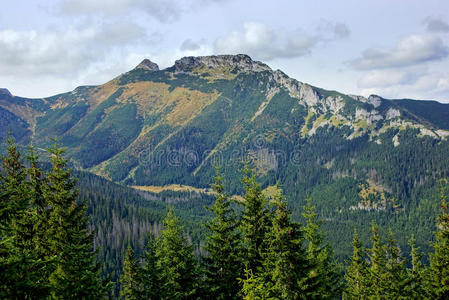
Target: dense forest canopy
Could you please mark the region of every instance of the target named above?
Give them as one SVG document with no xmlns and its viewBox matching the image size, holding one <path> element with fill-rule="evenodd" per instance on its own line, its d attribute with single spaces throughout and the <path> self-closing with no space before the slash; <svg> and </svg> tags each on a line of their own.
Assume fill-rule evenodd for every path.
<svg viewBox="0 0 449 300">
<path fill-rule="evenodd" d="M 184 200 L 174 201 L 168 206 L 154 195 L 144 198 L 131 193 L 120 201 L 105 197 L 99 189 L 96 198 L 78 200 L 79 191 L 62 150 L 56 144 L 49 149 L 50 167 L 43 170 L 39 165 L 39 159 L 31 146 L 24 157 L 10 138 L 7 153 L 2 159 L 0 183 L 0 258 L 1 274 L 0 295 L 5 299 L 100 299 L 115 295 L 127 299 L 275 299 L 334 299 L 343 297 L 351 299 L 372 298 L 395 299 L 446 299 L 449 294 L 449 209 L 446 197 L 447 182 L 440 181 L 440 210 L 428 259 L 424 260 L 424 255 L 419 248 L 413 235 L 409 237 L 410 252 L 406 253 L 400 248 L 391 230 L 386 234 L 379 233 L 379 225 L 372 223 L 369 244 L 361 242 L 358 231 L 354 232 L 352 245 L 353 255 L 342 264 L 336 258 L 311 198 L 303 208 L 303 222 L 294 221 L 286 198 L 279 187 L 272 195 L 265 195 L 254 172 L 246 166 L 242 177 L 243 199 L 234 199 L 225 193 L 223 178 L 218 169 L 212 185 L 214 196 L 204 217 L 203 232 L 196 238 L 188 232 L 193 232 L 186 211 L 175 207 Z M 92 185 L 99 179 L 88 177 Z M 117 277 L 116 288 L 110 280 Z M 90 223 L 86 213 L 91 214 Z"/>
</svg>

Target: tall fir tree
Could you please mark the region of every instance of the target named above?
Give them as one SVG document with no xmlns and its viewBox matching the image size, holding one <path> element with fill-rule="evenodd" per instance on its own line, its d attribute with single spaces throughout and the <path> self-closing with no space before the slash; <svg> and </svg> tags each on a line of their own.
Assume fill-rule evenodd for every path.
<svg viewBox="0 0 449 300">
<path fill-rule="evenodd" d="M 134 252 L 130 247 L 128 247 L 123 264 L 123 273 L 120 280 L 121 284 L 121 290 L 120 295 L 122 299 L 127 300 L 135 300 L 152 299 L 144 297 L 144 286 L 143 277 L 144 273 L 141 267 L 137 258 L 135 257 Z"/>
<path fill-rule="evenodd" d="M 368 299 L 367 289 L 367 285 L 368 265 L 366 259 L 366 253 L 363 247 L 356 230 L 355 230 L 352 244 L 353 246 L 353 253 L 350 259 L 350 264 L 346 271 L 345 278 L 347 283 L 345 291 L 345 299 Z"/>
<path fill-rule="evenodd" d="M 406 291 L 408 298 L 415 299 L 425 299 L 427 298 L 424 278 L 425 274 L 425 269 L 422 263 L 422 255 L 416 245 L 416 241 L 413 235 L 412 235 L 409 241 L 409 245 L 411 249 L 410 255 L 411 259 L 411 268 L 407 269 L 408 276 L 407 291 Z"/>
<path fill-rule="evenodd" d="M 269 208 L 267 199 L 263 194 L 260 185 L 257 183 L 255 173 L 254 175 L 246 165 L 244 171 L 244 176 L 242 182 L 244 183 L 245 191 L 244 199 L 241 203 L 244 208 L 241 223 L 241 227 L 244 237 L 243 239 L 245 248 L 244 253 L 244 262 L 246 269 L 251 270 L 255 273 L 259 272 L 263 265 L 263 255 L 267 247 L 266 243 L 266 236 L 269 231 L 272 216 Z"/>
<path fill-rule="evenodd" d="M 159 269 L 161 272 L 160 276 L 162 284 L 161 289 L 161 299 L 192 299 L 198 293 L 199 283 L 198 263 L 193 253 L 193 247 L 188 241 L 182 228 L 179 223 L 179 219 L 173 214 L 173 208 L 170 207 L 164 221 L 164 228 L 161 234 L 159 242 L 157 244 L 156 255 Z"/>
<path fill-rule="evenodd" d="M 88 220 L 86 214 L 86 206 L 85 202 L 78 204 L 76 200 L 77 196 L 76 181 L 71 177 L 71 173 L 67 166 L 68 160 L 63 157 L 65 151 L 58 147 L 55 139 L 53 148 L 49 149 L 51 156 L 52 170 L 46 175 L 48 182 L 43 194 L 52 208 L 49 214 L 49 227 L 47 233 L 50 253 L 57 256 L 55 268 L 50 277 L 50 283 L 52 287 L 52 296 L 56 298 L 71 299 L 100 299 L 106 297 L 110 288 L 110 284 L 102 280 L 100 272 L 100 266 L 96 261 L 97 252 L 93 250 L 93 234 L 88 229 Z"/>
<path fill-rule="evenodd" d="M 36 231 L 33 222 L 36 215 L 31 202 L 30 185 L 27 179 L 27 170 L 21 159 L 21 155 L 14 141 L 9 136 L 8 141 L 8 156 L 2 159 L 0 181 L 1 190 L 0 195 L 0 264 L 1 270 L 0 274 L 0 295 L 2 298 L 23 299 L 39 299 L 47 297 L 49 292 L 43 271 L 46 266 L 45 261 L 39 258 L 38 251 L 33 241 Z"/>
<path fill-rule="evenodd" d="M 449 299 L 449 206 L 446 197 L 446 193 L 443 184 L 441 184 L 441 212 L 437 219 L 437 228 L 435 234 L 435 242 L 431 244 L 435 252 L 430 254 L 430 265 L 428 275 L 428 293 L 431 298 L 436 299 Z"/>
<path fill-rule="evenodd" d="M 142 269 L 143 291 L 144 299 L 151 300 L 160 299 L 161 289 L 161 285 L 162 283 L 160 279 L 161 270 L 158 268 L 157 255 L 157 241 L 152 233 L 150 228 L 149 240 L 146 245 L 144 255 L 144 259 L 145 263 Z"/>
<path fill-rule="evenodd" d="M 213 205 L 209 209 L 214 215 L 212 219 L 207 222 L 206 226 L 210 233 L 206 239 L 206 243 L 204 249 L 207 253 L 204 259 L 206 272 L 206 281 L 208 292 L 215 299 L 238 299 L 238 295 L 241 288 L 238 278 L 242 277 L 243 264 L 241 256 L 242 254 L 241 235 L 238 229 L 239 223 L 236 214 L 231 206 L 231 200 L 224 192 L 223 179 L 217 167 L 216 172 L 215 181 L 212 185 L 213 189 L 216 194 L 216 199 Z"/>
<path fill-rule="evenodd" d="M 306 221 L 304 229 L 306 239 L 308 242 L 308 259 L 313 263 L 314 267 L 309 273 L 309 277 L 308 281 L 312 283 L 315 287 L 308 295 L 308 299 L 333 299 L 339 297 L 343 289 L 343 282 L 341 266 L 335 261 L 331 246 L 326 242 L 323 234 L 320 229 L 321 224 L 315 211 L 315 207 L 311 203 L 311 199 L 307 199 L 307 200 L 303 215 Z"/>
<path fill-rule="evenodd" d="M 385 244 L 383 242 L 382 238 L 378 232 L 377 226 L 373 223 L 371 230 L 372 234 L 371 238 L 372 244 L 372 248 L 368 251 L 369 255 L 370 263 L 368 279 L 369 284 L 367 289 L 370 296 L 379 299 L 385 297 L 389 282 L 386 281 L 387 277 L 386 275 L 387 271 L 387 252 Z"/>
<path fill-rule="evenodd" d="M 309 275 L 314 266 L 308 255 L 304 242 L 304 236 L 300 224 L 291 221 L 291 213 L 286 200 L 280 189 L 277 186 L 277 193 L 274 197 L 273 204 L 275 211 L 274 217 L 272 223 L 271 231 L 267 236 L 268 251 L 265 257 L 264 266 L 267 279 L 272 283 L 265 286 L 272 286 L 271 291 L 271 296 L 277 299 L 285 299 L 289 300 L 298 299 L 307 299 L 311 293 L 316 287 L 310 280 Z"/>
</svg>

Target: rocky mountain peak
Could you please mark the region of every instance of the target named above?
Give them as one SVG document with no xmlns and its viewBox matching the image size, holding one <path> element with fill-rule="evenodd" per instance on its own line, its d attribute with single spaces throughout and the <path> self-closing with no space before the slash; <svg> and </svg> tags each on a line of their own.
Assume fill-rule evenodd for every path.
<svg viewBox="0 0 449 300">
<path fill-rule="evenodd" d="M 142 69 L 150 71 L 157 71 L 159 70 L 159 66 L 155 63 L 148 59 L 144 59 L 140 64 L 135 67 L 135 69 Z"/>
<path fill-rule="evenodd" d="M 4 88 L 0 88 L 0 95 L 12 96 L 12 95 L 8 89 Z"/>
<path fill-rule="evenodd" d="M 267 71 L 271 71 L 271 68 L 261 62 L 252 60 L 248 55 L 240 54 L 236 55 L 222 55 L 212 56 L 184 57 L 176 61 L 174 67 L 176 73 L 191 73 L 194 69 L 203 67 L 211 69 L 224 68 L 229 68 L 237 72 L 249 72 L 251 71 L 256 72 Z"/>
</svg>

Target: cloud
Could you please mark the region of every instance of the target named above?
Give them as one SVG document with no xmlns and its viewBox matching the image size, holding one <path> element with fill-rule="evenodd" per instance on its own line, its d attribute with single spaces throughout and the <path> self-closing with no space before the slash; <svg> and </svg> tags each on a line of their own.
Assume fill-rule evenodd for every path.
<svg viewBox="0 0 449 300">
<path fill-rule="evenodd" d="M 11 76 L 54 76 L 73 77 L 82 72 L 92 64 L 107 59 L 108 55 L 138 41 L 142 43 L 150 40 L 143 28 L 131 22 L 103 24 L 99 26 L 87 26 L 71 28 L 64 31 L 52 30 L 40 32 L 34 30 L 26 31 L 0 30 L 0 68 L 4 77 L 7 73 Z"/>
<path fill-rule="evenodd" d="M 449 24 L 440 18 L 434 17 L 429 16 L 425 18 L 422 23 L 426 26 L 426 30 L 430 32 L 449 32 Z"/>
<path fill-rule="evenodd" d="M 294 31 L 282 30 L 275 30 L 267 27 L 266 25 L 258 23 L 245 23 L 242 31 L 233 31 L 226 37 L 217 39 L 214 44 L 214 51 L 219 54 L 232 54 L 243 53 L 248 54 L 262 60 L 271 60 L 277 58 L 289 58 L 301 56 L 308 54 L 318 41 L 315 37 L 310 36 L 299 30 Z"/>
<path fill-rule="evenodd" d="M 182 14 L 189 11 L 196 10 L 208 5 L 228 1 L 230 0 L 62 0 L 59 6 L 59 10 L 63 13 L 69 15 L 86 15 L 101 14 L 116 15 L 131 12 L 143 12 L 161 22 L 166 23 L 172 22 L 180 18 Z"/>
<path fill-rule="evenodd" d="M 200 49 L 200 44 L 190 39 L 185 39 L 187 40 L 184 40 L 180 47 L 180 50 L 183 51 L 194 51 Z"/>
<path fill-rule="evenodd" d="M 362 53 L 362 57 L 348 62 L 353 68 L 360 70 L 367 70 L 387 68 L 405 67 L 431 61 L 436 61 L 441 60 L 447 57 L 449 53 L 449 49 L 440 38 L 433 35 L 412 35 L 402 39 L 396 44 L 394 48 L 388 50 L 384 50 L 372 48 L 366 50 Z"/>
<path fill-rule="evenodd" d="M 216 39 L 214 46 L 214 52 L 218 54 L 235 54 L 242 53 L 250 55 L 257 59 L 269 61 L 278 58 L 293 58 L 308 55 L 317 44 L 336 40 L 350 35 L 349 27 L 342 23 L 333 23 L 322 19 L 322 23 L 318 27 L 318 31 L 312 34 L 307 33 L 300 29 L 293 30 L 283 29 L 274 29 L 269 27 L 262 23 L 252 22 L 245 23 L 242 30 L 232 32 L 226 36 Z"/>
<path fill-rule="evenodd" d="M 323 36 L 323 38 L 325 38 L 329 40 L 335 40 L 347 38 L 350 36 L 351 32 L 349 28 L 346 24 L 339 22 L 334 22 L 322 19 L 319 25 L 318 26 L 318 30 Z"/>
<path fill-rule="evenodd" d="M 381 95 L 388 98 L 401 98 L 424 99 L 437 99 L 443 102 L 449 102 L 449 73 L 431 71 L 426 67 L 414 67 L 401 70 L 386 70 L 386 69 L 371 71 L 360 79 L 357 84 L 360 89 L 360 94 L 367 96 L 371 94 Z"/>
<path fill-rule="evenodd" d="M 397 69 L 385 69 L 373 70 L 368 72 L 361 77 L 357 82 L 357 86 L 360 88 L 384 88 L 399 85 L 403 85 L 412 84 L 416 82 L 421 74 L 426 74 L 429 70 L 425 67 L 407 67 L 409 68 Z"/>
</svg>

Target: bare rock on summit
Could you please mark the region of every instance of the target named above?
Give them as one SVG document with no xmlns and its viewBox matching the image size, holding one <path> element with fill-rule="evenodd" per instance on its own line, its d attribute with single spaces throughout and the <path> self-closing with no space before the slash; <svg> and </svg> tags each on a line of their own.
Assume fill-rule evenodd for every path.
<svg viewBox="0 0 449 300">
<path fill-rule="evenodd" d="M 247 55 L 241 54 L 236 55 L 225 55 L 190 57 L 184 57 L 176 61 L 175 62 L 175 73 L 188 73 L 198 67 L 215 68 L 230 67 L 235 69 L 240 72 L 252 72 L 271 71 L 271 68 L 265 64 L 258 61 L 254 61 Z"/>
<path fill-rule="evenodd" d="M 140 64 L 135 67 L 135 69 L 144 69 L 150 71 L 159 71 L 159 68 L 157 64 L 155 63 L 154 63 L 148 59 L 144 59 Z"/>
</svg>

